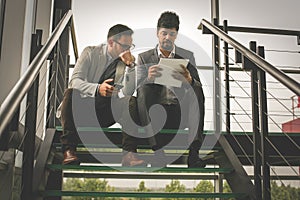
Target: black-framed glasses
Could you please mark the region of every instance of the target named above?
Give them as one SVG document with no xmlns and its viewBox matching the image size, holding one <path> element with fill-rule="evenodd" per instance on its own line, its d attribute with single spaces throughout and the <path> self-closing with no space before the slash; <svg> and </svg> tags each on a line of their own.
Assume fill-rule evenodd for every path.
<svg viewBox="0 0 300 200">
<path fill-rule="evenodd" d="M 133 50 L 135 47 L 135 45 L 133 44 L 130 45 L 122 44 L 119 42 L 115 40 L 113 41 L 115 42 L 121 46 L 123 50 Z"/>
</svg>

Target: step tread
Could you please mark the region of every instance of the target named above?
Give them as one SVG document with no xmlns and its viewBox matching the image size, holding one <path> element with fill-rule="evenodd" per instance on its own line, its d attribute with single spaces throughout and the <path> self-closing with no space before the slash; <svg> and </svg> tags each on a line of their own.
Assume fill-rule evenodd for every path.
<svg viewBox="0 0 300 200">
<path fill-rule="evenodd" d="M 168 167 L 162 168 L 156 167 L 158 168 L 152 167 L 132 167 L 112 166 L 99 166 L 83 165 L 85 166 L 79 165 L 67 165 L 51 164 L 46 167 L 52 170 L 76 170 L 97 171 L 118 171 L 139 172 L 157 172 L 178 173 L 214 173 L 218 172 L 219 173 L 228 173 L 232 172 L 232 169 L 226 168 L 197 168 L 177 167 Z"/>
<path fill-rule="evenodd" d="M 100 178 L 121 179 L 165 179 L 169 180 L 174 179 L 195 180 L 218 180 L 219 176 L 216 174 L 211 174 L 213 173 L 208 174 L 198 173 L 169 173 L 161 172 L 143 173 L 139 173 L 117 172 L 87 172 L 75 171 L 77 172 L 69 171 L 64 171 L 63 176 L 64 174 L 64 178 Z"/>
<path fill-rule="evenodd" d="M 111 144 L 91 143 L 87 143 L 83 144 L 81 143 L 76 146 L 79 148 L 91 148 L 108 149 L 121 149 L 122 147 L 122 145 L 120 143 L 118 146 Z M 184 147 L 186 146 L 168 146 L 164 149 L 167 150 L 188 150 Z M 213 148 L 210 146 L 201 146 L 201 150 L 219 150 L 222 148 L 218 146 L 214 146 Z M 151 149 L 150 146 L 151 145 L 138 145 L 138 149 Z M 62 145 L 61 143 L 53 143 L 53 147 L 57 148 L 57 150 L 60 150 Z"/>
<path fill-rule="evenodd" d="M 122 129 L 120 128 L 111 128 L 89 127 L 78 127 L 77 130 L 80 131 L 93 132 L 97 131 L 110 132 L 122 132 Z M 159 132 L 162 133 L 172 134 L 177 133 L 186 134 L 190 132 L 186 129 L 163 129 Z M 269 136 L 280 136 L 286 134 L 296 136 L 300 136 L 300 133 L 292 133 L 274 132 L 269 132 Z M 232 135 L 253 135 L 253 132 L 248 132 L 234 131 L 229 133 Z M 204 130 L 203 133 L 206 134 L 211 135 L 209 134 L 214 134 L 214 131 L 212 130 Z M 62 126 L 56 126 L 56 130 L 58 131 L 62 131 Z M 145 133 L 144 129 L 142 128 L 138 129 L 139 133 Z M 227 135 L 228 133 L 224 131 L 221 134 Z"/>
<path fill-rule="evenodd" d="M 148 198 L 152 197 L 155 198 L 234 198 L 241 197 L 245 196 L 245 194 L 239 193 L 198 193 L 194 192 L 190 193 L 184 193 L 162 192 L 91 192 L 71 191 L 49 190 L 44 192 L 44 196 L 80 196 L 101 197 L 130 197 L 135 198 L 133 197 Z"/>
</svg>

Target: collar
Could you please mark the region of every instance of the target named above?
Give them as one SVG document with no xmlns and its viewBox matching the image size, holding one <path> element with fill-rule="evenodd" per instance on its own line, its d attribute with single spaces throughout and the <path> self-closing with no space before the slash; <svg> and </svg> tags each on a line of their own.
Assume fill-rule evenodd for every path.
<svg viewBox="0 0 300 200">
<path fill-rule="evenodd" d="M 169 58 L 174 58 L 175 54 L 175 45 L 174 45 L 172 50 L 168 57 Z M 162 53 L 159 47 L 159 45 L 157 45 L 158 58 L 159 57 L 165 57 Z"/>
</svg>

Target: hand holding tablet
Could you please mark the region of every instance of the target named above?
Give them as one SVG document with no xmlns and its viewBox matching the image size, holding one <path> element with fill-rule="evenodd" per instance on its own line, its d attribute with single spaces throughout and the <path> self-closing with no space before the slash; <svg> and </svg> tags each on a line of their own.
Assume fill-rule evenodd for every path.
<svg viewBox="0 0 300 200">
<path fill-rule="evenodd" d="M 154 83 L 168 86 L 175 87 L 181 87 L 182 83 L 183 82 L 173 77 L 174 71 L 183 72 L 183 70 L 181 66 L 182 65 L 186 67 L 188 64 L 189 60 L 187 59 L 175 59 L 165 58 L 161 58 L 159 63 L 158 63 L 160 70 L 161 76 L 155 78 Z"/>
</svg>

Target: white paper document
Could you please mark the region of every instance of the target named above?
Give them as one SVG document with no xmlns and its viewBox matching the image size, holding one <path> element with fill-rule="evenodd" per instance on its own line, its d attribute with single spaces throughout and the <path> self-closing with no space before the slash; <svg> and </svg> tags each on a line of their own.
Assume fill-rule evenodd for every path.
<svg viewBox="0 0 300 200">
<path fill-rule="evenodd" d="M 182 83 L 183 82 L 172 77 L 173 71 L 182 71 L 181 64 L 185 66 L 185 68 L 188 64 L 189 60 L 187 59 L 175 59 L 165 58 L 161 58 L 158 64 L 162 71 L 159 72 L 162 74 L 160 77 L 155 78 L 154 83 L 172 87 L 181 87 Z"/>
</svg>

